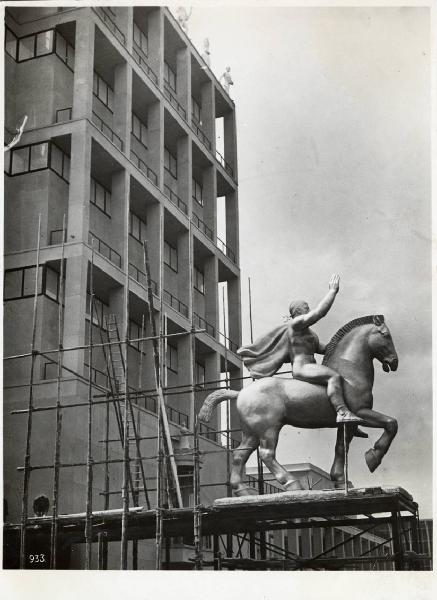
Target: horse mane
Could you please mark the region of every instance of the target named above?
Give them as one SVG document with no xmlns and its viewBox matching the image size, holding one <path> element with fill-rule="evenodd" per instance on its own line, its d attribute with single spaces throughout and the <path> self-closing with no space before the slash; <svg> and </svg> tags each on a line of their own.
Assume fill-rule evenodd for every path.
<svg viewBox="0 0 437 600">
<path fill-rule="evenodd" d="M 374 320 L 375 316 L 380 318 L 383 322 L 384 320 L 383 315 L 369 315 L 358 318 L 352 320 L 339 329 L 329 342 L 326 347 L 325 353 L 322 364 L 326 365 L 334 352 L 338 344 L 345 335 L 355 328 L 362 325 L 369 324 L 374 324 Z"/>
</svg>

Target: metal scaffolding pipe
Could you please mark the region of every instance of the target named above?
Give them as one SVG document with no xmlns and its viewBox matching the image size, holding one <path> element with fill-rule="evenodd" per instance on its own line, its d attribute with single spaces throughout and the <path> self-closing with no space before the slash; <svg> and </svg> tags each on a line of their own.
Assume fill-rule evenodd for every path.
<svg viewBox="0 0 437 600">
<path fill-rule="evenodd" d="M 88 419 L 87 442 L 87 488 L 86 511 L 85 533 L 86 545 L 86 550 L 85 567 L 87 570 L 91 569 L 92 539 L 92 485 L 93 481 L 92 446 L 92 408 L 93 404 L 92 391 L 92 372 L 93 350 L 93 332 L 94 300 L 93 273 L 94 265 L 94 238 L 91 239 L 91 245 L 90 284 L 90 323 L 89 332 L 90 346 L 89 344 L 88 369 L 89 380 L 88 387 L 88 408 L 87 415 Z"/>
</svg>

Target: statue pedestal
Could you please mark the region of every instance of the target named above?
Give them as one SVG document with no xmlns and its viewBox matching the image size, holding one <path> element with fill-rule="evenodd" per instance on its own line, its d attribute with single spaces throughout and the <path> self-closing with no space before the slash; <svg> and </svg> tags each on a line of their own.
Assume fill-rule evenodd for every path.
<svg viewBox="0 0 437 600">
<path fill-rule="evenodd" d="M 378 496 L 386 494 L 400 494 L 404 496 L 409 500 L 412 500 L 412 496 L 400 486 L 382 486 L 380 487 L 358 488 L 349 488 L 346 495 L 345 490 L 339 489 L 313 490 L 306 490 L 286 491 L 273 494 L 253 495 L 220 498 L 215 500 L 213 506 L 246 505 L 255 505 L 275 503 L 276 504 L 287 504 L 295 502 L 316 501 L 343 499 L 347 496 L 349 498 L 361 498 Z"/>
</svg>

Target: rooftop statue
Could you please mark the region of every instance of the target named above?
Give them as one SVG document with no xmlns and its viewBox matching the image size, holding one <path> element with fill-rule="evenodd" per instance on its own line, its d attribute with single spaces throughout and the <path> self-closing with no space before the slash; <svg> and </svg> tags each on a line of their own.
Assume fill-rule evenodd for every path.
<svg viewBox="0 0 437 600">
<path fill-rule="evenodd" d="M 208 67 L 211 67 L 211 61 L 210 54 L 211 56 L 210 48 L 209 39 L 205 37 L 203 44 L 203 51 L 201 55 L 202 58 Z M 206 68 L 202 66 L 202 70 Z"/>
<path fill-rule="evenodd" d="M 191 16 L 192 12 L 192 6 L 188 14 L 187 10 L 183 7 L 180 6 L 176 8 L 176 17 L 178 22 L 180 26 L 187 35 L 188 33 L 188 22 Z"/>
<path fill-rule="evenodd" d="M 231 70 L 229 66 L 227 66 L 224 73 L 220 76 L 220 82 L 227 93 L 228 95 L 230 92 L 230 86 L 233 85 L 233 82 L 230 70 Z"/>
<path fill-rule="evenodd" d="M 328 312 L 339 289 L 339 276 L 333 275 L 330 280 L 328 293 L 314 310 L 310 310 L 306 302 L 298 301 L 290 305 L 290 321 L 268 333 L 251 345 L 241 348 L 239 352 L 255 381 L 239 392 L 231 390 L 217 390 L 207 397 L 199 413 L 199 420 L 208 422 L 215 407 L 224 400 L 236 400 L 242 433 L 242 443 L 234 450 L 231 482 L 235 495 L 257 494 L 255 490 L 243 483 L 244 468 L 249 457 L 258 446 L 262 461 L 287 491 L 301 489 L 301 485 L 276 459 L 275 455 L 280 431 L 285 424 L 301 428 L 338 428 L 334 460 L 331 470 L 331 478 L 337 487 L 344 486 L 344 458 L 345 452 L 343 431 L 338 423 L 347 423 L 346 441 L 347 447 L 354 436 L 368 437 L 358 429 L 358 423 L 365 427 L 385 429 L 373 447 L 365 453 L 366 462 L 371 473 L 378 467 L 397 433 L 397 420 L 373 410 L 373 405 L 374 359 L 381 361 L 384 372 L 397 371 L 398 359 L 391 335 L 382 315 L 366 316 L 352 320 L 341 328 L 326 346 L 320 343 L 317 337 L 309 328 Z M 292 362 L 293 379 L 272 376 L 286 362 Z M 320 366 L 315 362 L 314 353 L 324 354 L 323 362 Z"/>
</svg>

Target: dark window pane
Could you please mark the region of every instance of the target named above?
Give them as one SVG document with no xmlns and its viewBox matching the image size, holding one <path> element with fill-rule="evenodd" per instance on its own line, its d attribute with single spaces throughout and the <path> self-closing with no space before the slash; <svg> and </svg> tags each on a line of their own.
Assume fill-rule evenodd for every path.
<svg viewBox="0 0 437 600">
<path fill-rule="evenodd" d="M 35 289 L 35 267 L 34 267 L 24 269 L 23 290 L 23 296 L 30 296 L 34 295 Z M 38 277 L 38 293 L 41 293 L 42 283 L 42 267 L 40 267 Z"/>
<path fill-rule="evenodd" d="M 42 169 L 47 167 L 48 149 L 48 143 L 43 143 L 37 145 L 31 146 L 30 170 Z"/>
<path fill-rule="evenodd" d="M 22 277 L 23 275 L 22 270 L 18 270 L 14 271 L 6 271 L 4 278 L 4 299 L 7 300 L 12 298 L 16 298 L 21 297 L 22 289 Z"/>
<path fill-rule="evenodd" d="M 21 173 L 28 172 L 29 168 L 29 146 L 13 150 L 12 155 L 12 174 L 17 174 Z"/>
<path fill-rule="evenodd" d="M 64 155 L 64 164 L 63 173 L 62 175 L 65 180 L 68 181 L 70 180 L 70 158 L 66 155 Z"/>
<path fill-rule="evenodd" d="M 34 57 L 34 50 L 35 36 L 29 36 L 19 40 L 19 53 L 18 60 L 20 61 L 28 59 Z"/>
<path fill-rule="evenodd" d="M 67 43 L 65 39 L 58 33 L 57 32 L 56 43 L 56 52 L 59 57 L 65 62 L 66 62 L 67 52 Z"/>
<path fill-rule="evenodd" d="M 58 175 L 62 176 L 62 162 L 63 154 L 58 147 L 53 144 L 51 146 L 51 162 L 50 166 Z"/>
<path fill-rule="evenodd" d="M 17 45 L 17 39 L 13 33 L 9 30 L 7 28 L 5 35 L 5 49 L 8 54 L 13 58 L 16 59 Z"/>
<path fill-rule="evenodd" d="M 54 300 L 58 300 L 58 281 L 59 277 L 57 272 L 49 268 L 46 269 L 45 293 L 48 297 Z"/>
</svg>

